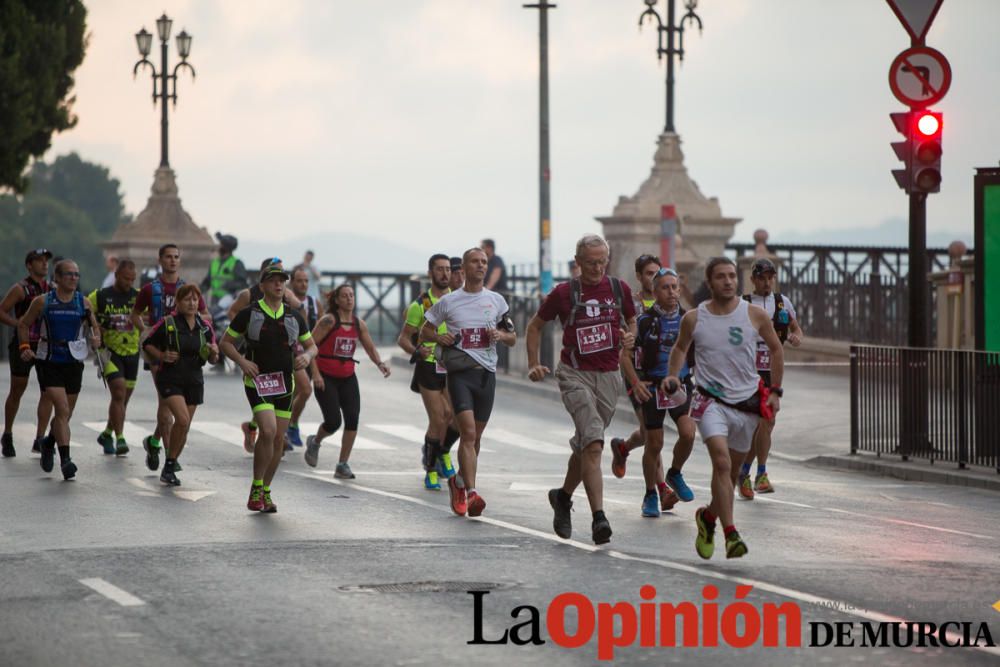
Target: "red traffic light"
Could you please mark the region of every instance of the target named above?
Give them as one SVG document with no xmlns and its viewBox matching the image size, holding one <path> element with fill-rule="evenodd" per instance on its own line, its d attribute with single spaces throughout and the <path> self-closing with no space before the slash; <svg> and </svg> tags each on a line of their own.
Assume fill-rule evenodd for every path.
<svg viewBox="0 0 1000 667">
<path fill-rule="evenodd" d="M 933 112 L 920 112 L 915 115 L 915 128 L 919 134 L 925 137 L 931 137 L 937 134 L 941 131 L 941 114 Z"/>
</svg>

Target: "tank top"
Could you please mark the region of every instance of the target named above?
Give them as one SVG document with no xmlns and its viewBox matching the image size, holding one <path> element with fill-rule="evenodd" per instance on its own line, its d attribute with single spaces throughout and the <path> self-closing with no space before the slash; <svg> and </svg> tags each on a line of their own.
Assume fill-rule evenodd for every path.
<svg viewBox="0 0 1000 667">
<path fill-rule="evenodd" d="M 713 315 L 707 308 L 708 302 L 701 303 L 697 308 L 698 317 L 693 336 L 696 363 L 695 372 L 696 384 L 727 403 L 738 403 L 749 398 L 757 391 L 759 378 L 755 364 L 757 332 L 749 317 L 749 304 L 741 299 L 735 309 L 727 315 Z"/>
<path fill-rule="evenodd" d="M 69 342 L 79 339 L 82 334 L 82 324 L 86 313 L 81 292 L 75 292 L 69 302 L 63 302 L 58 299 L 56 290 L 52 289 L 46 296 L 45 308 L 42 315 L 43 326 L 37 354 L 42 359 L 57 363 L 76 363 L 69 350 Z"/>
<path fill-rule="evenodd" d="M 346 378 L 354 375 L 356 362 L 353 358 L 358 346 L 358 321 L 356 316 L 349 325 L 349 329 L 342 323 L 330 332 L 319 345 L 319 353 L 317 359 L 317 366 L 322 374 L 336 378 Z"/>
<path fill-rule="evenodd" d="M 24 298 L 14 306 L 14 317 L 20 319 L 27 311 L 32 301 L 37 297 L 48 292 L 48 288 L 47 281 L 38 282 L 29 276 L 17 282 L 24 290 Z M 40 318 L 30 327 L 29 334 L 29 342 L 36 344 L 40 338 L 41 320 Z M 14 342 L 16 342 L 17 335 L 15 331 Z"/>
</svg>

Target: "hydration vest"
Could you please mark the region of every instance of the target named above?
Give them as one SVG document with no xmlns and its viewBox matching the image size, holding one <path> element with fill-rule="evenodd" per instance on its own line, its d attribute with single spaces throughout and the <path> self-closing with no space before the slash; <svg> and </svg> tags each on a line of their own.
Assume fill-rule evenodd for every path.
<svg viewBox="0 0 1000 667">
<path fill-rule="evenodd" d="M 772 323 L 781 343 L 784 344 L 787 339 L 789 331 L 791 319 L 785 305 L 785 303 L 780 293 L 774 293 L 775 303 L 775 310 L 772 319 Z M 752 294 L 747 294 L 742 297 L 747 302 L 752 304 Z"/>
<path fill-rule="evenodd" d="M 171 350 L 180 353 L 180 348 L 179 335 L 177 330 L 176 319 L 173 315 L 167 315 L 164 319 L 163 325 L 165 330 L 167 345 L 167 350 Z M 207 360 L 210 355 L 210 351 L 208 347 L 211 337 L 207 335 L 209 328 L 201 319 L 199 315 L 195 314 L 195 325 L 198 329 L 199 333 L 199 355 L 202 360 Z"/>
<path fill-rule="evenodd" d="M 63 302 L 57 298 L 56 290 L 52 289 L 46 295 L 41 317 L 43 330 L 38 345 L 37 356 L 45 360 L 50 360 L 59 363 L 75 362 L 69 350 L 69 343 L 81 339 L 86 312 L 83 295 L 79 291 L 75 291 L 70 302 Z"/>
<path fill-rule="evenodd" d="M 19 320 L 27 311 L 31 303 L 35 298 L 44 294 L 48 291 L 48 287 L 47 282 L 43 280 L 41 283 L 35 281 L 29 276 L 17 282 L 24 291 L 24 298 L 14 306 L 14 317 Z M 29 341 L 33 343 L 38 341 L 40 333 L 41 321 L 39 320 L 31 326 L 29 334 Z M 16 331 L 14 337 L 16 340 Z"/>
<path fill-rule="evenodd" d="M 284 310 L 285 303 L 281 304 L 282 314 L 280 318 L 272 317 L 263 310 L 264 303 L 262 299 L 251 305 L 250 317 L 245 336 L 249 348 L 254 349 L 260 346 L 260 334 L 265 323 L 269 320 L 283 320 L 284 327 L 288 338 L 288 349 L 293 349 L 298 340 L 300 334 L 298 320 L 293 316 L 289 316 Z"/>
<path fill-rule="evenodd" d="M 625 320 L 622 305 L 623 305 L 624 293 L 619 278 L 609 276 L 612 291 L 615 303 L 611 304 L 600 303 L 596 304 L 588 304 L 581 301 L 582 289 L 582 284 L 579 278 L 575 278 L 570 281 L 571 300 L 570 313 L 565 326 L 568 327 L 572 326 L 575 322 L 577 310 L 581 308 L 596 307 L 603 310 L 609 309 L 613 309 L 617 311 L 619 318 L 619 326 L 625 329 Z"/>
<path fill-rule="evenodd" d="M 151 286 L 150 323 L 152 324 L 163 318 L 163 284 L 161 278 L 158 277 L 152 281 Z M 175 293 L 184 284 L 184 280 L 179 277 L 175 285 Z"/>
</svg>

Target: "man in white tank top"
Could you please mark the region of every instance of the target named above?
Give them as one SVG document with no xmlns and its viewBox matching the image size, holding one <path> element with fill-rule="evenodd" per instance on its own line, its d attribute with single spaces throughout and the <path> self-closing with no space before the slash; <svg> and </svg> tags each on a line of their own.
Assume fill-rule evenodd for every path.
<svg viewBox="0 0 1000 667">
<path fill-rule="evenodd" d="M 737 291 L 737 267 L 731 259 L 721 257 L 710 260 L 706 269 L 706 279 L 712 294 L 711 298 L 683 316 L 678 338 L 669 358 L 669 374 L 660 385 L 663 391 L 669 392 L 683 385 L 678 377 L 691 343 L 695 343 L 695 393 L 691 400 L 691 417 L 697 424 L 713 464 L 712 497 L 710 505 L 697 509 L 695 517 L 698 530 L 695 546 L 700 557 L 707 559 L 713 555 L 715 522 L 721 519 L 725 534 L 727 558 L 737 558 L 747 554 L 747 548 L 735 528 L 733 517 L 734 487 L 741 464 L 748 450 L 763 408 L 773 413 L 779 410 L 783 369 L 782 347 L 767 312 L 741 299 Z M 767 345 L 771 354 L 772 385 L 766 403 L 762 404 L 761 385 L 755 364 L 758 335 Z"/>
</svg>

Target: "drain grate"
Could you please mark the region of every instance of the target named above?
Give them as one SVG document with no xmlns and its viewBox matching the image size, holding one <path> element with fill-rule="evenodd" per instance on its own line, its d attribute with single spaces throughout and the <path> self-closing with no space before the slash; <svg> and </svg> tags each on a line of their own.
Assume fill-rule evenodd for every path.
<svg viewBox="0 0 1000 667">
<path fill-rule="evenodd" d="M 376 584 L 366 584 L 342 586 L 338 589 L 345 592 L 382 593 L 463 593 L 474 590 L 499 590 L 514 587 L 513 583 L 494 582 L 452 581 L 424 581 L 420 582 L 407 582 Z"/>
</svg>

